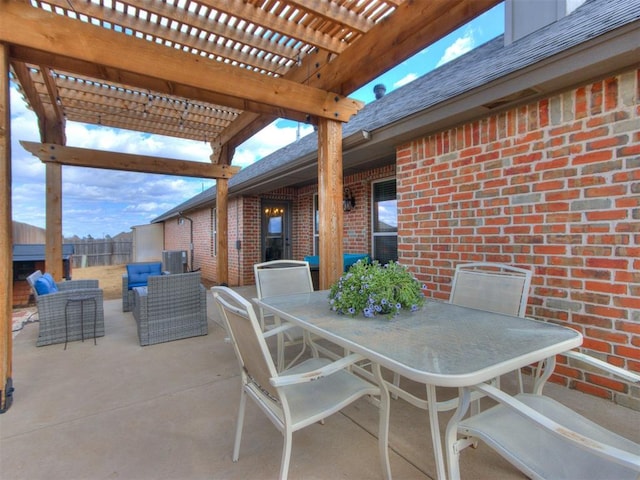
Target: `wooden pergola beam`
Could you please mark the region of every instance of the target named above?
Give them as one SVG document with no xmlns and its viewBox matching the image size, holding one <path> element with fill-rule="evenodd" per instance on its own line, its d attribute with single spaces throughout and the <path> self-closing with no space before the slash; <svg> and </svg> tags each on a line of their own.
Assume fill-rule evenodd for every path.
<svg viewBox="0 0 640 480">
<path fill-rule="evenodd" d="M 222 178 L 226 179 L 230 178 L 239 171 L 241 167 L 228 165 L 161 158 L 142 155 L 103 151 L 90 149 L 32 142 L 20 141 L 21 145 L 28 151 L 45 163 L 81 167 L 128 171 L 134 172 L 217 179 Z"/>
<path fill-rule="evenodd" d="M 23 3 L 3 2 L 0 14 L 0 41 L 11 44 L 11 56 L 19 61 L 40 64 L 72 73 L 81 73 L 98 79 L 114 81 L 173 95 L 182 90 L 189 90 L 189 99 L 215 103 L 258 113 L 271 113 L 283 118 L 300 117 L 295 112 L 346 122 L 363 107 L 363 103 L 337 94 L 281 78 L 264 75 L 172 49 L 148 41 L 40 10 Z"/>
<path fill-rule="evenodd" d="M 0 293 L 0 357 L 0 414 L 10 407 L 12 400 L 12 308 L 13 276 L 12 241 L 11 155 L 10 100 L 8 47 L 0 44 L 0 225 Z"/>
<path fill-rule="evenodd" d="M 431 0 L 406 2 L 400 5 L 394 13 L 378 23 L 337 57 L 329 51 L 316 48 L 314 53 L 305 57 L 299 68 L 291 69 L 283 78 L 347 95 L 409 58 L 428 46 L 501 2 L 503 0 Z M 239 118 L 225 134 L 228 141 L 235 145 L 239 145 L 263 128 L 265 120 L 246 112 L 240 116 L 246 118 L 241 122 Z"/>
</svg>

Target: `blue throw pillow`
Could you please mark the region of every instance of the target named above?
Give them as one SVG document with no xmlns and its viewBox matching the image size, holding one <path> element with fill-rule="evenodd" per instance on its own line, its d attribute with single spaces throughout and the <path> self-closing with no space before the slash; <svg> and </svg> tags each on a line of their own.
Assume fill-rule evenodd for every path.
<svg viewBox="0 0 640 480">
<path fill-rule="evenodd" d="M 42 277 L 41 277 L 36 280 L 36 281 L 34 285 L 35 289 L 39 296 L 40 295 L 45 295 L 51 293 L 52 293 L 50 284 L 46 278 Z"/>
<path fill-rule="evenodd" d="M 59 290 L 54 279 L 53 278 L 50 273 L 46 273 L 41 277 L 46 280 L 49 286 L 49 293 L 54 293 L 59 291 Z"/>
</svg>

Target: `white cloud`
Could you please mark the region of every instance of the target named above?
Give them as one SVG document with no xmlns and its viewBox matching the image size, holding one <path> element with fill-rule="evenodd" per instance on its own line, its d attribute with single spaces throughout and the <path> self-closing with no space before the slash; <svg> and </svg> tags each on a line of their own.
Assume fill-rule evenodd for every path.
<svg viewBox="0 0 640 480">
<path fill-rule="evenodd" d="M 62 182 L 63 234 L 67 237 L 74 235 L 98 237 L 104 234 L 115 235 L 123 231 L 128 231 L 132 225 L 144 224 L 214 184 L 213 180 L 76 167 L 62 167 Z M 46 208 L 45 165 L 21 146 L 19 140 L 40 142 L 36 115 L 28 109 L 17 89 L 11 88 L 12 167 L 12 215 L 14 220 L 45 228 Z M 104 127 L 93 127 L 69 121 L 66 126 L 67 145 L 83 148 L 139 154 L 186 160 L 208 162 L 212 150 L 209 144 Z"/>
<path fill-rule="evenodd" d="M 399 80 L 394 83 L 394 88 L 398 88 L 411 82 L 418 78 L 418 75 L 414 73 L 409 73 Z"/>
<path fill-rule="evenodd" d="M 256 134 L 236 149 L 232 164 L 243 167 L 249 165 L 262 158 L 295 141 L 298 135 L 298 126 L 290 122 L 285 122 L 275 121 Z M 305 124 L 300 124 L 300 139 L 313 131 L 313 127 Z M 282 126 L 284 122 L 286 126 Z"/>
<path fill-rule="evenodd" d="M 463 36 L 456 39 L 453 44 L 447 47 L 443 55 L 436 65 L 438 67 L 466 53 L 474 48 L 475 44 L 474 33 L 473 29 L 468 28 L 465 32 Z"/>
</svg>

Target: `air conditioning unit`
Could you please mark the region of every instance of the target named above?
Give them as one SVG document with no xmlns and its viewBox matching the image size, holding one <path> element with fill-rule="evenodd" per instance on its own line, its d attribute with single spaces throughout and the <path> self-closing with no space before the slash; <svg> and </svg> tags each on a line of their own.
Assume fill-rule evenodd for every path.
<svg viewBox="0 0 640 480">
<path fill-rule="evenodd" d="M 187 272 L 187 251 L 181 250 L 174 250 L 172 251 L 166 250 L 162 252 L 163 271 L 168 272 L 172 274 L 183 273 Z"/>
</svg>

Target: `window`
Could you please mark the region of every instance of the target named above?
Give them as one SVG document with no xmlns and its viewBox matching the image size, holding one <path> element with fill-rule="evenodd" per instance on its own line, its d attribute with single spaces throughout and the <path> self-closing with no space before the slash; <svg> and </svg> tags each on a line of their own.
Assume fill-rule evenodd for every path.
<svg viewBox="0 0 640 480">
<path fill-rule="evenodd" d="M 211 256 L 214 257 L 217 255 L 217 209 L 212 207 L 211 212 Z"/>
<path fill-rule="evenodd" d="M 318 194 L 315 194 L 313 200 L 313 207 L 314 211 L 313 220 L 314 223 L 313 228 L 313 249 L 314 255 L 319 255 L 319 215 L 318 198 Z"/>
<path fill-rule="evenodd" d="M 385 264 L 392 260 L 396 262 L 398 257 L 397 250 L 397 211 L 396 182 L 395 178 L 372 183 L 372 191 L 373 199 L 372 204 L 372 224 L 373 240 L 372 250 L 373 258 Z"/>
</svg>

